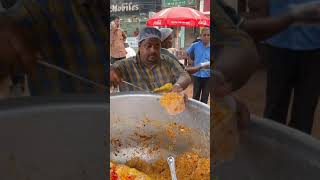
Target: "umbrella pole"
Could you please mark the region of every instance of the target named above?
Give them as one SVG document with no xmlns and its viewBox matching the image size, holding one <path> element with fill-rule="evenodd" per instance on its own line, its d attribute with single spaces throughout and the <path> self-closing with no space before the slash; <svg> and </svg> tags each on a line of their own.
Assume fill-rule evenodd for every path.
<svg viewBox="0 0 320 180">
<path fill-rule="evenodd" d="M 176 49 L 179 49 L 179 39 L 180 29 L 181 28 L 177 27 L 176 36 L 177 37 L 176 40 L 175 44 L 177 45 L 175 45 Z"/>
</svg>

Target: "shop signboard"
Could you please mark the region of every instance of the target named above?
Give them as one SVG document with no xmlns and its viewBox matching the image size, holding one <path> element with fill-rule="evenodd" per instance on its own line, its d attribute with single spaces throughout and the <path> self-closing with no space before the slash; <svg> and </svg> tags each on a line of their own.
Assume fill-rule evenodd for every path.
<svg viewBox="0 0 320 180">
<path fill-rule="evenodd" d="M 195 0 L 164 0 L 164 5 L 165 7 L 169 7 L 184 6 L 195 6 Z"/>
<path fill-rule="evenodd" d="M 150 11 L 154 11 L 155 12 L 161 10 L 161 0 L 111 0 L 110 3 L 110 14 L 121 15 L 140 15 L 140 13 L 144 13 L 148 14 Z"/>
<path fill-rule="evenodd" d="M 131 2 L 123 2 L 121 3 L 122 2 L 115 4 L 111 4 L 110 7 L 110 11 L 111 13 L 115 13 L 120 12 L 118 13 L 125 12 L 130 12 L 139 11 L 140 7 L 139 9 L 139 4 Z"/>
<path fill-rule="evenodd" d="M 210 12 L 210 0 L 204 0 L 203 12 Z"/>
</svg>

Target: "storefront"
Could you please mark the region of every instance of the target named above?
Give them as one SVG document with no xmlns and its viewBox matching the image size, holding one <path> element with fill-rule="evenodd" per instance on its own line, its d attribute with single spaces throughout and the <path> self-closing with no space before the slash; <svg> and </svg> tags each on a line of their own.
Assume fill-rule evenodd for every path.
<svg viewBox="0 0 320 180">
<path fill-rule="evenodd" d="M 194 41 L 197 36 L 196 34 L 197 30 L 197 28 L 193 28 L 187 27 L 189 28 L 181 27 L 172 27 L 174 30 L 174 38 L 175 40 L 174 47 L 180 49 L 180 48 L 184 49 L 190 46 L 193 40 Z M 162 0 L 163 4 L 163 8 L 174 7 L 180 6 L 183 7 L 189 7 L 194 9 L 198 9 L 198 1 L 196 0 Z M 179 34 L 175 34 L 178 30 Z"/>
<path fill-rule="evenodd" d="M 210 16 L 210 0 L 202 0 L 204 1 L 200 1 L 200 11 L 201 11 L 208 16 Z"/>
<path fill-rule="evenodd" d="M 111 0 L 110 5 L 110 14 L 112 15 L 116 15 L 120 17 L 121 24 L 121 28 L 124 30 L 128 37 L 129 42 L 132 46 L 136 46 L 134 42 L 130 43 L 136 38 L 132 38 L 137 35 L 136 31 L 146 26 L 146 22 L 151 15 L 152 17 L 152 14 L 161 10 L 162 4 L 161 0 Z M 132 47 L 135 48 L 137 47 Z"/>
</svg>

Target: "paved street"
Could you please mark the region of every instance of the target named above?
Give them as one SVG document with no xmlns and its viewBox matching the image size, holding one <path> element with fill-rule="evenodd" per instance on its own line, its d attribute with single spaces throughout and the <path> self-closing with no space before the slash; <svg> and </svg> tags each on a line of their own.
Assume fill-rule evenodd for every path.
<svg viewBox="0 0 320 180">
<path fill-rule="evenodd" d="M 251 112 L 257 115 L 261 116 L 263 115 L 265 96 L 265 88 L 266 74 L 265 72 L 261 70 L 256 73 L 244 87 L 237 92 L 235 93 L 236 97 L 237 97 L 247 104 Z M 318 104 L 318 107 L 316 111 L 315 118 L 313 133 L 314 136 L 320 139 L 320 104 Z"/>
</svg>

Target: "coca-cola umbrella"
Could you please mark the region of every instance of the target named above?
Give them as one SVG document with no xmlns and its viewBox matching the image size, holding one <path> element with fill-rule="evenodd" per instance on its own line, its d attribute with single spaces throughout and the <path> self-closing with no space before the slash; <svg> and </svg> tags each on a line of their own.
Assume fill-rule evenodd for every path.
<svg viewBox="0 0 320 180">
<path fill-rule="evenodd" d="M 175 27 L 209 27 L 210 25 L 210 19 L 203 13 L 194 9 L 186 7 L 170 7 L 172 8 L 167 8 L 160 11 L 147 20 L 146 25 L 149 26 L 156 26 Z M 176 40 L 176 46 L 178 43 L 178 37 Z M 177 35 L 179 34 L 179 31 L 176 31 Z"/>
<path fill-rule="evenodd" d="M 157 13 L 149 19 L 147 21 L 147 26 L 167 26 L 182 27 L 180 26 L 187 27 L 201 27 L 210 26 L 210 19 L 203 13 L 194 9 L 186 7 L 171 7 L 173 8 L 168 8 L 164 9 Z"/>
</svg>

